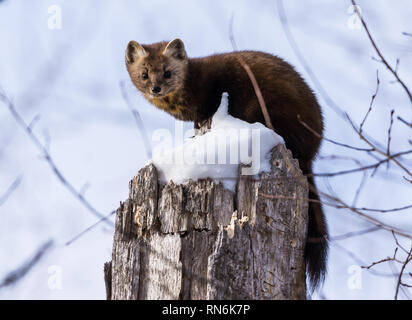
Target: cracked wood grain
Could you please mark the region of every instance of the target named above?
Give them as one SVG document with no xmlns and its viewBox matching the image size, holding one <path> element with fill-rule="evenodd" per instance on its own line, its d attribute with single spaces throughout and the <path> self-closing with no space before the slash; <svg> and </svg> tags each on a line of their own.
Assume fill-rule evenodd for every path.
<svg viewBox="0 0 412 320">
<path fill-rule="evenodd" d="M 272 149 L 271 170 L 256 177 L 239 176 L 235 193 L 225 189 L 221 183 L 216 183 L 209 179 L 176 184 L 171 181 L 165 185 L 159 184 L 157 170 L 152 164 L 142 168 L 129 184 L 130 191 L 128 199 L 117 209 L 112 261 L 105 265 L 105 280 L 108 299 L 228 299 L 306 299 L 304 251 L 307 225 L 308 189 L 306 179 L 297 179 L 292 173 L 300 172 L 297 162 L 282 144 Z M 260 193 L 287 196 L 281 199 L 261 198 Z M 281 152 L 290 158 L 286 163 Z"/>
</svg>

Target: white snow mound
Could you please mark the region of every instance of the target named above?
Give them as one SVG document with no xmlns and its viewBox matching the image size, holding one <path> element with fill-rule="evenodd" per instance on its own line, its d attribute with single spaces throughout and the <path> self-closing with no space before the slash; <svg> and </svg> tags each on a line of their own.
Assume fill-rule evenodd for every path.
<svg viewBox="0 0 412 320">
<path fill-rule="evenodd" d="M 251 165 L 250 168 L 243 168 L 242 175 L 255 175 L 270 170 L 270 150 L 279 143 L 284 143 L 283 138 L 260 123 L 250 124 L 242 120 L 235 118 L 228 114 L 228 93 L 223 93 L 219 108 L 212 118 L 211 130 L 203 135 L 187 138 L 182 145 L 172 148 L 176 143 L 171 143 L 171 136 L 163 132 L 159 135 L 163 137 L 161 147 L 157 146 L 158 151 L 154 150 L 154 155 L 151 161 L 158 170 L 160 183 L 166 183 L 172 180 L 176 184 L 183 184 L 190 179 L 195 180 L 209 177 L 216 182 L 222 182 L 225 188 L 234 191 L 237 182 L 238 168 L 240 163 Z M 159 136 L 153 139 L 160 140 Z"/>
</svg>

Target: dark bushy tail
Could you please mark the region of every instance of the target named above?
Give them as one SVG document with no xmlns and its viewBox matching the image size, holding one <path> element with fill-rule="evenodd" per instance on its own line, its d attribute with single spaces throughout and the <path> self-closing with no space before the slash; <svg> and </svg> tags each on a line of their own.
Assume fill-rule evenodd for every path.
<svg viewBox="0 0 412 320">
<path fill-rule="evenodd" d="M 309 206 L 308 239 L 307 239 L 305 251 L 305 256 L 307 272 L 312 292 L 323 282 L 327 271 L 328 241 L 328 235 L 327 226 L 321 203 L 310 201 Z M 309 176 L 308 178 L 309 188 L 309 198 L 319 202 L 319 196 L 312 188 L 317 186 L 315 186 L 313 177 Z"/>
</svg>

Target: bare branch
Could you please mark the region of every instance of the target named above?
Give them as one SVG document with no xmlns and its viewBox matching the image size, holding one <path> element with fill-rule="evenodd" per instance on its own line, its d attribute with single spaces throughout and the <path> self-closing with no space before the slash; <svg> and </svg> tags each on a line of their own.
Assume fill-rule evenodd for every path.
<svg viewBox="0 0 412 320">
<path fill-rule="evenodd" d="M 13 192 L 17 189 L 21 182 L 22 178 L 22 176 L 18 176 L 8 188 L 3 195 L 0 196 L 0 206 L 2 206 L 7 200 Z"/>
<path fill-rule="evenodd" d="M 412 128 L 412 123 L 408 122 L 404 119 L 402 117 L 398 116 L 397 119 L 409 127 Z"/>
<path fill-rule="evenodd" d="M 372 109 L 374 101 L 377 95 L 379 89 L 379 85 L 380 83 L 378 70 L 377 69 L 376 75 L 377 81 L 376 90 L 374 94 L 372 96 L 368 111 L 366 113 L 363 120 L 362 121 L 359 128 L 359 132 L 363 133 L 362 132 L 363 126 L 366 121 L 367 118 Z"/>
<path fill-rule="evenodd" d="M 387 144 L 386 154 L 390 155 L 390 150 L 391 136 L 391 132 L 393 123 L 393 119 L 394 109 L 392 109 L 390 115 L 390 123 L 388 131 L 388 135 Z M 387 162 L 387 167 L 389 170 L 389 166 L 390 162 Z"/>
<path fill-rule="evenodd" d="M 403 263 L 395 257 L 398 251 L 398 247 L 396 247 L 394 251 L 393 257 L 389 257 L 382 259 L 378 261 L 376 261 L 367 266 L 362 266 L 362 268 L 366 269 L 370 269 L 375 266 L 382 263 L 389 262 L 396 262 Z"/>
<path fill-rule="evenodd" d="M 98 210 L 94 208 L 82 194 L 81 191 L 77 191 L 73 186 L 63 175 L 60 170 L 55 163 L 50 154 L 46 145 L 42 144 L 35 134 L 32 132 L 32 127 L 28 126 L 20 115 L 15 108 L 11 100 L 5 95 L 4 91 L 0 87 L 0 99 L 8 108 L 11 114 L 16 121 L 23 129 L 29 137 L 38 150 L 42 153 L 42 155 L 49 165 L 51 169 L 55 175 L 58 179 L 74 197 L 78 199 L 89 212 L 101 219 L 103 219 L 106 224 L 113 226 L 113 223 L 107 220 Z"/>
<path fill-rule="evenodd" d="M 375 169 L 381 165 L 397 157 L 398 157 L 412 153 L 412 150 L 406 150 L 408 151 L 403 151 L 392 155 L 374 164 L 358 168 L 327 173 L 316 173 L 306 175 L 308 176 L 316 176 L 331 177 L 341 175 L 354 173 L 366 170 Z"/>
<path fill-rule="evenodd" d="M 15 270 L 10 272 L 3 280 L 0 284 L 0 290 L 4 288 L 15 284 L 30 272 L 33 268 L 41 259 L 45 254 L 47 252 L 52 248 L 53 244 L 53 240 L 49 240 L 41 245 L 37 250 L 33 257 L 29 259 L 25 262 L 19 267 Z"/>
<path fill-rule="evenodd" d="M 148 159 L 152 159 L 152 147 L 149 139 L 148 138 L 145 127 L 139 112 L 138 112 L 136 108 L 134 108 L 127 94 L 124 81 L 120 81 L 119 85 L 121 90 L 122 96 L 131 112 L 134 118 L 137 127 L 143 140 L 145 146 L 146 152 Z"/>
<path fill-rule="evenodd" d="M 402 283 L 402 277 L 407 264 L 411 261 L 412 261 L 412 245 L 410 250 L 403 264 L 402 265 L 401 270 L 399 275 L 397 284 L 396 289 L 395 296 L 395 300 L 399 299 L 398 298 L 399 289 Z"/>
<path fill-rule="evenodd" d="M 321 203 L 325 205 L 333 207 L 337 209 L 351 209 L 359 211 L 365 211 L 381 213 L 387 213 L 401 211 L 406 210 L 412 208 L 412 204 L 400 207 L 388 209 L 379 209 L 373 208 L 359 207 L 359 208 L 351 206 L 349 207 L 346 205 L 340 205 L 323 201 L 317 200 L 318 199 L 303 198 L 299 198 L 290 196 L 276 195 L 272 195 L 261 193 L 259 193 L 259 195 L 265 198 L 270 199 L 282 199 L 297 200 L 313 202 L 317 203 Z"/>
<path fill-rule="evenodd" d="M 385 152 L 376 147 L 376 145 L 370 141 L 369 140 L 359 129 L 357 129 L 353 121 L 348 117 L 348 119 L 351 124 L 353 128 L 358 134 L 361 140 L 362 140 L 372 147 L 375 148 L 375 151 L 383 156 L 387 157 L 388 160 L 390 160 L 396 164 L 410 176 L 412 176 L 412 173 L 396 159 L 396 158 Z"/>
<path fill-rule="evenodd" d="M 300 115 L 298 113 L 297 117 L 298 121 L 307 129 L 314 135 L 320 139 L 324 139 L 324 140 L 334 144 L 337 145 L 354 150 L 358 151 L 362 151 L 369 152 L 376 150 L 373 148 L 364 148 L 356 147 L 346 144 L 339 142 L 333 140 L 322 136 L 308 125 L 307 123 L 302 120 L 301 119 Z"/>
<path fill-rule="evenodd" d="M 68 241 L 63 245 L 68 246 L 70 245 L 81 237 L 86 234 L 92 230 L 102 222 L 109 218 L 111 216 L 116 213 L 116 210 L 113 211 L 95 223 L 88 227 Z"/>
<path fill-rule="evenodd" d="M 335 241 L 336 242 L 331 242 L 332 245 L 351 258 L 354 262 L 360 266 L 368 265 L 366 263 L 351 251 L 347 249 L 346 248 Z M 367 269 L 365 268 L 370 274 L 381 277 L 393 278 L 398 276 L 398 274 L 389 273 L 385 272 L 377 271 L 373 269 Z"/>
<path fill-rule="evenodd" d="M 389 71 L 393 74 L 396 79 L 401 85 L 407 94 L 412 104 L 412 95 L 409 89 L 406 85 L 400 78 L 396 70 L 393 69 L 389 64 L 377 46 L 376 43 L 373 38 L 365 21 L 359 11 L 356 2 L 353 0 L 351 0 L 352 4 L 354 5 L 355 11 L 360 19 L 364 29 L 365 30 L 370 41 L 376 52 L 380 58 L 382 63 L 384 64 Z"/>
<path fill-rule="evenodd" d="M 381 228 L 380 226 L 376 226 L 374 227 L 359 231 L 349 232 L 341 235 L 333 236 L 329 236 L 329 240 L 331 241 L 335 241 L 346 240 L 346 239 L 362 235 L 373 232 L 381 230 Z"/>
<path fill-rule="evenodd" d="M 342 200 L 336 197 L 330 195 L 323 192 L 319 192 L 320 195 L 324 197 L 330 201 L 333 201 L 341 205 L 342 207 L 347 209 L 358 215 L 358 216 L 371 223 L 377 226 L 379 226 L 383 229 L 402 236 L 409 239 L 412 239 L 412 235 L 410 231 L 406 231 L 396 227 L 387 224 L 375 218 L 370 216 L 359 210 L 355 208 L 353 208 L 347 204 Z"/>
</svg>

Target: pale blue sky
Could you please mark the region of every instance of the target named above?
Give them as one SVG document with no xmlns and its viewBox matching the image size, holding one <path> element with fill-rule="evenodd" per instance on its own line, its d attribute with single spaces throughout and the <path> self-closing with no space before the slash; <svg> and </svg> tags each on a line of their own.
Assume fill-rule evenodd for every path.
<svg viewBox="0 0 412 320">
<path fill-rule="evenodd" d="M 27 1 L 7 0 L 0 3 L 0 84 L 14 100 L 16 107 L 28 123 L 36 115 L 42 116 L 34 131 L 41 139 L 50 135 L 50 152 L 61 170 L 78 190 L 87 182 L 86 198 L 101 212 L 108 213 L 128 196 L 128 182 L 147 161 L 142 141 L 130 112 L 121 95 L 119 82 L 125 80 L 128 94 L 140 113 L 149 135 L 158 128 L 174 129 L 173 119 L 147 103 L 131 85 L 124 64 L 124 50 L 129 39 L 148 43 L 180 37 L 184 42 L 189 56 L 202 56 L 232 50 L 228 32 L 230 17 L 234 15 L 234 33 L 238 48 L 266 51 L 277 55 L 294 65 L 315 91 L 324 112 L 327 137 L 354 145 L 363 146 L 348 125 L 332 111 L 310 79 L 285 37 L 279 18 L 275 1 L 161 1 Z M 0 194 L 21 174 L 22 182 L 16 191 L 0 209 L 0 278 L 21 263 L 46 239 L 55 238 L 56 246 L 29 275 L 14 287 L 0 292 L 0 299 L 104 299 L 103 265 L 111 256 L 112 230 L 103 224 L 68 247 L 62 245 L 96 220 L 58 181 L 24 132 L 15 122 L 6 108 L 0 103 Z M 405 94 L 382 65 L 370 58 L 375 54 L 362 29 L 350 28 L 350 1 L 313 0 L 309 1 L 287 0 L 284 4 L 291 30 L 306 60 L 329 95 L 359 124 L 367 110 L 376 86 L 376 69 L 380 70 L 381 88 L 364 130 L 385 146 L 390 110 L 394 108 L 397 116 L 411 120 L 411 105 Z M 364 0 L 358 2 L 377 42 L 392 65 L 400 57 L 399 73 L 406 83 L 412 84 L 412 37 L 403 36 L 402 32 L 411 32 L 412 2 L 405 0 L 396 2 Z M 394 298 L 395 280 L 389 277 L 378 277 L 366 271 L 362 272 L 362 290 L 351 290 L 347 285 L 349 267 L 358 264 L 341 249 L 331 245 L 328 276 L 321 295 L 327 298 L 353 299 Z M 402 177 L 402 172 L 392 166 L 390 172 L 383 168 L 372 178 L 368 179 L 357 205 L 378 208 L 399 207 L 410 203 L 411 187 Z M 390 234 L 381 231 L 337 242 L 366 262 L 370 263 L 393 254 L 394 244 Z M 331 236 L 372 227 L 349 212 L 325 207 Z M 344 201 L 350 202 L 363 175 L 355 174 L 316 181 L 321 190 L 328 191 L 328 183 Z M 401 151 L 408 148 L 407 138 L 411 139 L 411 130 L 397 122 L 392 131 L 392 151 Z M 355 156 L 367 164 L 374 163 L 374 158 L 323 142 L 321 155 Z M 388 223 L 407 229 L 412 229 L 410 210 L 386 215 L 378 214 L 373 215 Z M 328 159 L 316 161 L 315 172 L 328 172 L 353 168 L 356 163 Z M 60 266 L 62 271 L 62 290 L 50 290 L 48 286 L 48 268 L 54 265 Z M 53 30 L 48 29 L 48 7 L 59 5 L 62 13 L 62 29 Z M 391 270 L 387 264 L 376 269 L 389 274 Z"/>
</svg>

